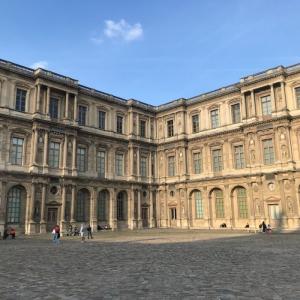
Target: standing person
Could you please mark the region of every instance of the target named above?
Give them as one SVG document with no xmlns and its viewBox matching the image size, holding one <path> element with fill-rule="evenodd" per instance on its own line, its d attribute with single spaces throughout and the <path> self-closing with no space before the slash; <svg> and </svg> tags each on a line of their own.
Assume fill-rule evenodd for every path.
<svg viewBox="0 0 300 300">
<path fill-rule="evenodd" d="M 90 225 L 91 224 L 88 224 L 87 229 L 88 240 L 89 238 L 93 239 L 92 233 L 92 229 Z"/>
<path fill-rule="evenodd" d="M 86 231 L 86 227 L 85 224 L 81 224 L 80 231 L 81 241 L 84 242 L 85 240 Z"/>
<path fill-rule="evenodd" d="M 53 243 L 56 243 L 56 237 L 57 239 L 56 230 L 56 226 L 54 226 L 52 230 L 52 239 Z"/>
<path fill-rule="evenodd" d="M 263 220 L 262 225 L 262 232 L 264 232 L 265 234 L 267 227 L 267 226 Z"/>
<path fill-rule="evenodd" d="M 59 225 L 56 225 L 55 227 L 56 239 L 56 243 L 59 244 L 60 240 L 60 229 Z"/>
</svg>

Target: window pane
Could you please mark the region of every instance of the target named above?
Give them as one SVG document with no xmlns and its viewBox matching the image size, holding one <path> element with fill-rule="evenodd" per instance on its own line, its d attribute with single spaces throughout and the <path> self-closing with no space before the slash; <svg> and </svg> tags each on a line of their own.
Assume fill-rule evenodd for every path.
<svg viewBox="0 0 300 300">
<path fill-rule="evenodd" d="M 115 160 L 116 159 L 115 163 L 115 167 L 116 175 L 119 176 L 123 176 L 123 154 L 116 154 Z"/>
<path fill-rule="evenodd" d="M 26 90 L 18 89 L 17 88 L 16 95 L 16 103 L 15 108 L 16 110 L 21 112 L 25 112 L 26 95 Z"/>
<path fill-rule="evenodd" d="M 86 148 L 80 147 L 78 147 L 77 150 L 77 165 L 78 171 L 83 172 L 85 172 L 87 168 L 86 167 L 87 163 L 85 162 L 87 161 L 86 156 Z"/>
<path fill-rule="evenodd" d="M 175 176 L 175 157 L 173 156 L 169 156 L 168 159 L 168 176 Z"/>
<path fill-rule="evenodd" d="M 244 155 L 243 146 L 241 145 L 239 146 L 235 146 L 234 149 L 235 164 L 235 168 L 238 169 L 244 168 L 245 163 L 244 162 Z"/>
<path fill-rule="evenodd" d="M 271 115 L 272 113 L 271 97 L 269 96 L 264 96 L 266 97 L 261 97 L 262 113 L 264 115 Z"/>
<path fill-rule="evenodd" d="M 241 121 L 240 114 L 240 104 L 238 103 L 236 104 L 235 104 L 231 106 L 232 110 L 232 122 L 235 123 L 239 123 Z"/>
<path fill-rule="evenodd" d="M 87 107 L 83 106 L 79 106 L 78 109 L 78 121 L 79 125 L 84 126 L 86 125 L 86 117 Z"/>
<path fill-rule="evenodd" d="M 97 154 L 97 168 L 98 176 L 101 177 L 105 177 L 105 152 L 103 151 L 98 151 Z"/>
<path fill-rule="evenodd" d="M 248 216 L 247 199 L 246 194 L 246 190 L 243 188 L 237 188 L 236 193 L 237 193 L 237 197 L 239 212 L 239 217 L 242 218 L 247 218 Z"/>
<path fill-rule="evenodd" d="M 141 120 L 140 123 L 140 136 L 142 137 L 146 137 L 146 122 L 143 120 Z"/>
<path fill-rule="evenodd" d="M 117 133 L 123 133 L 123 117 L 119 116 L 117 116 Z"/>
<path fill-rule="evenodd" d="M 85 193 L 82 191 L 78 191 L 77 198 L 77 210 L 76 208 L 77 216 L 77 221 L 80 222 L 84 222 L 85 220 Z"/>
<path fill-rule="evenodd" d="M 106 113 L 102 111 L 99 111 L 99 129 L 104 130 L 105 130 L 105 123 Z"/>
<path fill-rule="evenodd" d="M 148 176 L 147 175 L 147 158 L 145 157 L 141 157 L 140 166 L 140 175 L 144 177 Z"/>
<path fill-rule="evenodd" d="M 219 111 L 217 108 L 216 110 L 212 110 L 211 113 L 211 126 L 212 128 L 216 128 L 219 127 Z"/>
<path fill-rule="evenodd" d="M 51 98 L 50 100 L 50 104 L 49 113 L 51 118 L 57 119 L 58 117 L 58 99 L 55 98 Z"/>
<path fill-rule="evenodd" d="M 274 151 L 272 139 L 268 139 L 263 141 L 263 148 L 264 160 L 264 164 L 273 164 L 275 159 L 274 156 Z"/>
<path fill-rule="evenodd" d="M 51 167 L 58 168 L 59 166 L 59 160 L 60 148 L 60 144 L 55 142 L 50 142 L 49 149 L 49 166 Z"/>
<path fill-rule="evenodd" d="M 196 191 L 195 193 L 194 191 L 195 197 L 195 204 L 196 218 L 203 218 L 203 209 L 202 196 L 200 191 Z"/>
<path fill-rule="evenodd" d="M 24 139 L 22 138 L 12 137 L 11 142 L 11 147 L 10 160 L 11 164 L 20 165 L 22 165 L 23 149 L 23 145 Z"/>
<path fill-rule="evenodd" d="M 193 116 L 192 117 L 192 127 L 193 133 L 195 133 L 199 132 L 200 127 L 199 124 L 199 115 L 195 115 Z"/>
<path fill-rule="evenodd" d="M 215 198 L 216 214 L 216 218 L 224 218 L 224 209 L 223 192 L 220 190 L 216 190 L 215 193 Z"/>
<path fill-rule="evenodd" d="M 223 170 L 223 168 L 222 153 L 220 149 L 215 149 L 217 150 L 213 150 L 212 153 L 213 171 L 216 172 Z"/>
<path fill-rule="evenodd" d="M 107 219 L 107 193 L 106 191 L 102 191 L 99 193 L 98 204 L 98 217 L 99 221 L 106 221 Z"/>
<path fill-rule="evenodd" d="M 194 173 L 196 174 L 200 174 L 202 171 L 202 154 L 200 153 L 194 153 L 193 155 L 194 169 Z"/>
<path fill-rule="evenodd" d="M 7 210 L 7 223 L 13 223 L 15 224 L 20 223 L 21 207 L 21 189 L 17 187 L 15 187 L 10 190 L 8 195 Z"/>
<path fill-rule="evenodd" d="M 168 122 L 167 120 L 167 129 L 168 137 L 172 137 L 174 135 L 173 120 L 169 120 Z"/>
</svg>

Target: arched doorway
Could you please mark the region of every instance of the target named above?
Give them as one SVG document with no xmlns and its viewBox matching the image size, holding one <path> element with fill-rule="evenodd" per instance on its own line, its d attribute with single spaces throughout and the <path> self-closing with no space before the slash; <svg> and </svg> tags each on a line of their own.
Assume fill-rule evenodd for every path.
<svg viewBox="0 0 300 300">
<path fill-rule="evenodd" d="M 21 232 L 25 232 L 26 210 L 26 189 L 21 185 L 17 185 L 10 188 L 7 194 L 6 215 L 6 226 L 12 226 L 16 228 L 19 228 Z"/>
<path fill-rule="evenodd" d="M 116 215 L 118 224 L 118 228 L 123 228 L 128 227 L 127 221 L 128 217 L 128 212 L 127 193 L 124 191 L 122 191 L 117 194 L 117 210 Z"/>
<path fill-rule="evenodd" d="M 248 224 L 249 218 L 249 210 L 247 197 L 247 193 L 246 189 L 242 186 L 237 186 L 232 189 L 231 195 L 232 219 L 232 227 L 237 228 L 243 228 Z"/>
<path fill-rule="evenodd" d="M 90 193 L 88 189 L 82 188 L 84 189 L 80 189 L 77 193 L 76 208 L 76 221 L 86 223 L 90 221 Z"/>
<path fill-rule="evenodd" d="M 109 194 L 108 190 L 101 190 L 98 194 L 98 200 L 97 198 L 98 203 L 97 208 L 97 217 L 98 223 L 105 225 L 109 223 L 109 215 L 110 207 L 109 198 Z"/>
</svg>

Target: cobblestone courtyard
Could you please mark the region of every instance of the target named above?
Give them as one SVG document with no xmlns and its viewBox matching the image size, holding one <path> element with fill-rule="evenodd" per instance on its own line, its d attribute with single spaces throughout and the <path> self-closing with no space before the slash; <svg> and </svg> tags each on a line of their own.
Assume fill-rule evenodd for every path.
<svg viewBox="0 0 300 300">
<path fill-rule="evenodd" d="M 250 234 L 225 232 L 158 230 L 149 230 L 140 232 L 100 232 L 93 239 L 81 244 L 79 238 L 62 238 L 60 245 L 55 245 L 49 240 L 50 236 L 19 238 L 15 240 L 0 241 L 0 299 L 170 299 L 300 299 L 300 234 Z"/>
</svg>

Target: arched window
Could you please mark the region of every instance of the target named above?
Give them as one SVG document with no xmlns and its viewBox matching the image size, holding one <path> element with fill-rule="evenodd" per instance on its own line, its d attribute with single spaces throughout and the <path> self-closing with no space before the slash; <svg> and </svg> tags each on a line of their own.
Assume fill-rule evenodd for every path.
<svg viewBox="0 0 300 300">
<path fill-rule="evenodd" d="M 77 195 L 77 221 L 80 222 L 84 222 L 85 220 L 85 195 L 84 191 L 80 190 Z"/>
<path fill-rule="evenodd" d="M 224 205 L 223 192 L 220 190 L 218 189 L 214 191 L 215 197 L 215 202 L 216 218 L 224 218 Z"/>
<path fill-rule="evenodd" d="M 34 208 L 34 221 L 36 222 L 40 222 L 41 216 L 41 212 L 40 210 L 41 206 L 40 201 L 35 201 Z"/>
<path fill-rule="evenodd" d="M 11 188 L 8 194 L 7 211 L 7 223 L 16 224 L 20 223 L 21 209 L 21 192 L 22 192 L 20 187 L 14 187 L 12 188 Z"/>
<path fill-rule="evenodd" d="M 242 187 L 239 187 L 236 189 L 237 201 L 239 213 L 239 218 L 248 218 L 248 214 L 247 201 L 246 189 Z"/>
<path fill-rule="evenodd" d="M 117 197 L 117 220 L 124 220 L 124 196 L 123 192 L 120 192 Z"/>
<path fill-rule="evenodd" d="M 198 219 L 203 218 L 203 209 L 202 196 L 200 191 L 196 191 L 194 192 L 195 202 L 195 206 L 196 218 Z"/>
<path fill-rule="evenodd" d="M 107 191 L 100 191 L 98 195 L 98 220 L 101 221 L 106 221 L 107 219 L 107 214 L 108 204 L 107 206 L 108 196 Z"/>
</svg>

